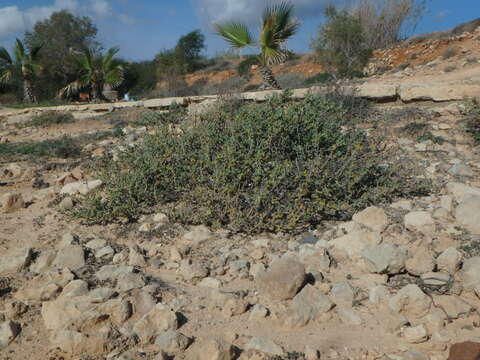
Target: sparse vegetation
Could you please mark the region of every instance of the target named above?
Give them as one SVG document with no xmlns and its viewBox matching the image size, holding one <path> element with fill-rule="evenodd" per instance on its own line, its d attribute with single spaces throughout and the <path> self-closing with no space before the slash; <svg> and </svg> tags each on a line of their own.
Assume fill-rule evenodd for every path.
<svg viewBox="0 0 480 360">
<path fill-rule="evenodd" d="M 75 119 L 71 113 L 67 112 L 49 111 L 41 113 L 35 116 L 30 120 L 26 122 L 20 123 L 16 126 L 21 128 L 26 127 L 47 127 L 52 125 L 59 124 L 71 123 L 75 121 Z"/>
<path fill-rule="evenodd" d="M 10 161 L 18 161 L 24 157 L 44 157 L 61 158 L 78 157 L 81 152 L 81 147 L 70 137 L 64 137 L 60 139 L 47 140 L 36 142 L 6 143 L 0 144 L 0 155 L 1 155 Z"/>
<path fill-rule="evenodd" d="M 480 144 L 480 104 L 478 100 L 472 100 L 467 106 L 467 110 L 466 129 L 468 133 L 472 135 L 476 144 Z"/>
<path fill-rule="evenodd" d="M 319 73 L 306 79 L 305 80 L 305 84 L 308 85 L 322 84 L 330 81 L 334 78 L 331 74 L 327 73 Z"/>
<path fill-rule="evenodd" d="M 449 72 L 455 71 L 456 70 L 456 66 L 448 66 L 444 68 L 444 72 L 448 73 Z"/>
<path fill-rule="evenodd" d="M 0 143 L 0 162 L 9 162 L 20 161 L 31 158 L 75 158 L 80 157 L 83 146 L 90 143 L 114 136 L 114 131 L 100 131 L 93 134 L 84 135 L 76 137 L 65 136 L 61 138 L 38 141 L 7 143 Z"/>
<path fill-rule="evenodd" d="M 445 61 L 446 60 L 451 58 L 457 55 L 459 50 L 458 49 L 458 48 L 454 46 L 450 46 L 443 52 L 442 57 Z"/>
<path fill-rule="evenodd" d="M 157 134 L 146 137 L 144 143 L 125 151 L 117 162 L 106 159 L 98 165 L 98 174 L 105 183 L 102 193 L 87 198 L 74 214 L 91 223 L 103 223 L 119 218 L 135 219 L 158 206 L 176 221 L 188 224 L 204 224 L 214 226 L 224 226 L 236 231 L 254 232 L 269 231 L 299 231 L 328 218 L 343 218 L 369 204 L 389 200 L 398 195 L 425 194 L 428 187 L 413 178 L 403 165 L 395 161 L 387 162 L 388 154 L 381 152 L 363 131 L 348 127 L 363 110 L 352 114 L 363 107 L 356 101 L 355 105 L 342 98 L 330 96 L 310 96 L 303 103 L 292 102 L 285 96 L 276 96 L 266 103 L 222 108 L 201 117 L 199 124 L 181 136 L 171 132 L 167 125 L 159 125 Z"/>
</svg>

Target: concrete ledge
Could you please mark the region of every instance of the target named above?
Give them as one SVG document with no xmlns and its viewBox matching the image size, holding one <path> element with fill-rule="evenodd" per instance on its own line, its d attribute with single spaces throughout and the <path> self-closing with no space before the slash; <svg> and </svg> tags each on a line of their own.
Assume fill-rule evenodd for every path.
<svg viewBox="0 0 480 360">
<path fill-rule="evenodd" d="M 394 84 L 366 83 L 355 85 L 346 85 L 340 88 L 346 94 L 357 96 L 380 102 L 401 100 L 405 102 L 420 101 L 432 101 L 436 102 L 459 101 L 469 98 L 480 97 L 480 84 L 457 82 L 458 83 Z M 172 97 L 140 101 L 92 104 L 81 104 L 50 107 L 41 107 L 21 109 L 2 113 L 1 117 L 17 117 L 21 115 L 33 115 L 48 111 L 56 111 L 71 112 L 78 118 L 84 118 L 91 114 L 100 115 L 105 112 L 110 112 L 116 109 L 135 108 L 142 108 L 166 110 L 175 103 L 184 106 L 188 106 L 212 103 L 222 97 L 221 95 L 202 95 L 187 97 Z M 268 90 L 264 91 L 239 93 L 234 96 L 247 101 L 263 102 L 275 94 L 281 94 L 282 90 Z M 292 90 L 292 97 L 299 100 L 303 99 L 309 94 L 321 94 L 329 91 L 328 87 L 315 86 L 308 88 L 296 89 Z"/>
</svg>

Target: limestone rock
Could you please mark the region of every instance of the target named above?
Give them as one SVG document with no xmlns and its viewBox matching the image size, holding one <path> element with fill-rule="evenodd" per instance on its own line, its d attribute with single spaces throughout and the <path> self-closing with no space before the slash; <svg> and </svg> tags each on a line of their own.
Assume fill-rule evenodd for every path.
<svg viewBox="0 0 480 360">
<path fill-rule="evenodd" d="M 354 260 L 359 260 L 361 257 L 361 253 L 366 247 L 375 246 L 381 242 L 381 237 L 378 232 L 374 232 L 356 231 L 335 239 L 329 242 L 330 247 L 343 253 L 347 255 L 349 259 Z"/>
<path fill-rule="evenodd" d="M 407 229 L 412 231 L 427 232 L 434 230 L 435 223 L 430 213 L 426 211 L 414 211 L 405 215 L 404 222 Z"/>
<path fill-rule="evenodd" d="M 233 346 L 225 341 L 221 340 L 211 340 L 207 342 L 198 346 L 192 358 L 196 360 L 231 360 L 235 359 L 235 350 Z"/>
<path fill-rule="evenodd" d="M 460 297 L 456 295 L 433 295 L 433 300 L 435 305 L 445 311 L 446 314 L 449 319 L 456 319 L 463 316 L 468 315 L 474 308 Z"/>
<path fill-rule="evenodd" d="M 245 345 L 245 350 L 256 350 L 266 354 L 273 355 L 282 356 L 284 353 L 283 349 L 273 341 L 264 337 L 260 337 L 256 336 L 251 338 Z"/>
<path fill-rule="evenodd" d="M 473 290 L 480 285 L 480 256 L 476 256 L 471 258 L 464 261 L 461 273 L 461 277 L 463 281 L 464 288 L 469 290 Z"/>
<path fill-rule="evenodd" d="M 255 279 L 255 283 L 261 294 L 273 300 L 285 300 L 292 299 L 298 292 L 305 282 L 306 275 L 304 265 L 292 257 L 285 257 L 272 262 L 269 270 L 259 273 Z"/>
<path fill-rule="evenodd" d="M 356 296 L 356 292 L 353 286 L 347 281 L 343 281 L 334 284 L 331 289 L 331 296 L 334 302 L 338 304 L 339 303 L 346 305 L 351 306 Z"/>
<path fill-rule="evenodd" d="M 7 347 L 16 337 L 20 332 L 21 328 L 20 327 L 17 323 L 10 321 L 5 321 L 7 322 L 0 323 L 0 350 L 1 350 Z"/>
<path fill-rule="evenodd" d="M 417 285 L 409 284 L 399 290 L 397 294 L 392 297 L 389 302 L 389 307 L 392 311 L 406 316 L 409 320 L 419 318 L 427 314 L 431 306 L 432 301 Z"/>
<path fill-rule="evenodd" d="M 455 248 L 451 247 L 446 249 L 437 257 L 436 262 L 437 266 L 439 270 L 443 270 L 453 274 L 459 269 L 463 259 L 463 254 Z"/>
<path fill-rule="evenodd" d="M 469 198 L 473 196 L 480 196 L 480 188 L 469 186 L 465 184 L 456 182 L 452 182 L 447 184 L 447 190 L 454 196 L 456 200 L 460 203 Z"/>
<path fill-rule="evenodd" d="M 411 275 L 419 276 L 424 273 L 433 271 L 435 267 L 434 257 L 434 253 L 422 246 L 419 246 L 410 252 L 414 255 L 407 259 L 405 265 L 406 269 Z"/>
<path fill-rule="evenodd" d="M 416 344 L 424 342 L 428 339 L 428 334 L 426 328 L 422 325 L 412 327 L 408 327 L 404 329 L 403 334 L 404 337 L 407 342 L 412 344 Z"/>
<path fill-rule="evenodd" d="M 185 350 L 189 345 L 191 341 L 188 337 L 176 331 L 172 330 L 167 330 L 159 335 L 155 340 L 155 344 L 159 350 L 163 351 L 170 354 L 176 353 Z"/>
<path fill-rule="evenodd" d="M 408 251 L 401 247 L 390 244 L 381 244 L 376 246 L 367 248 L 362 251 L 362 256 L 366 261 L 372 272 L 382 274 L 396 274 L 400 272 L 405 268 L 405 264 L 408 258 Z"/>
<path fill-rule="evenodd" d="M 209 229 L 204 226 L 197 226 L 190 231 L 184 234 L 182 238 L 182 239 L 185 243 L 190 244 L 194 246 L 198 246 L 204 242 L 211 240 L 214 238 L 214 233 L 212 233 Z"/>
<path fill-rule="evenodd" d="M 159 335 L 163 332 L 170 330 L 176 330 L 179 325 L 177 317 L 174 311 L 165 305 L 160 303 L 152 309 L 138 320 L 133 326 L 133 330 L 138 336 L 143 344 L 146 344 L 151 342 Z"/>
<path fill-rule="evenodd" d="M 32 249 L 27 247 L 28 248 L 15 248 L 7 254 L 0 256 L 0 275 L 19 272 L 24 269 L 30 264 L 32 257 Z"/>
<path fill-rule="evenodd" d="M 466 199 L 457 206 L 455 213 L 455 217 L 458 222 L 470 231 L 475 234 L 480 234 L 480 196 L 472 196 Z"/>
<path fill-rule="evenodd" d="M 87 195 L 90 192 L 98 188 L 104 184 L 101 180 L 93 180 L 91 181 L 80 181 L 67 184 L 61 189 L 60 194 L 75 195 L 79 194 L 83 195 Z"/>
<path fill-rule="evenodd" d="M 367 208 L 360 212 L 355 214 L 352 219 L 356 222 L 368 228 L 373 231 L 382 233 L 386 228 L 389 222 L 388 218 L 383 209 L 378 207 L 373 206 Z"/>
<path fill-rule="evenodd" d="M 68 268 L 72 270 L 76 270 L 84 266 L 85 266 L 85 256 L 84 249 L 79 245 L 71 245 L 62 248 L 58 250 L 56 257 L 52 265 L 57 268 Z"/>
<path fill-rule="evenodd" d="M 325 295 L 319 290 L 311 285 L 306 285 L 293 299 L 291 307 L 291 313 L 288 322 L 293 326 L 304 326 L 321 314 L 329 311 L 334 307 L 334 303 Z"/>
</svg>

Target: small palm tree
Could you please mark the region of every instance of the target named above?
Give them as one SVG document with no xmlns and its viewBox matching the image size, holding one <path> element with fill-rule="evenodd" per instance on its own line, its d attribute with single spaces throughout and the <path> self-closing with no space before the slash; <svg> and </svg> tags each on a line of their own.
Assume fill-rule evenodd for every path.
<svg viewBox="0 0 480 360">
<path fill-rule="evenodd" d="M 93 100 L 97 100 L 108 101 L 103 94 L 105 84 L 114 88 L 120 86 L 124 79 L 124 71 L 123 66 L 113 57 L 118 53 L 119 48 L 113 47 L 107 51 L 106 55 L 94 54 L 91 49 L 85 49 L 83 53 L 78 56 L 77 60 L 80 66 L 81 70 L 79 78 L 61 89 L 59 93 L 59 97 L 67 97 L 78 94 L 81 91 L 87 89 L 91 94 Z"/>
<path fill-rule="evenodd" d="M 5 48 L 6 47 L 0 47 L 0 83 L 9 83 L 17 78 L 21 78 L 23 82 L 24 101 L 29 103 L 36 102 L 36 98 L 33 91 L 33 80 L 36 74 L 38 74 L 41 68 L 39 64 L 36 63 L 41 46 L 37 46 L 27 51 L 26 50 L 22 42 L 18 39 L 16 39 L 13 58 Z"/>
<path fill-rule="evenodd" d="M 229 43 L 232 48 L 240 49 L 246 47 L 254 46 L 260 48 L 260 54 L 258 55 L 259 69 L 263 79 L 263 86 L 277 89 L 281 88 L 277 82 L 271 70 L 271 66 L 283 62 L 287 57 L 289 53 L 285 46 L 287 40 L 296 33 L 299 23 L 293 18 L 294 6 L 288 2 L 282 2 L 279 4 L 270 6 L 265 9 L 262 16 L 262 23 L 260 36 L 258 41 L 255 40 L 247 26 L 243 23 L 234 21 L 227 22 L 222 24 L 214 24 L 215 31 Z"/>
</svg>

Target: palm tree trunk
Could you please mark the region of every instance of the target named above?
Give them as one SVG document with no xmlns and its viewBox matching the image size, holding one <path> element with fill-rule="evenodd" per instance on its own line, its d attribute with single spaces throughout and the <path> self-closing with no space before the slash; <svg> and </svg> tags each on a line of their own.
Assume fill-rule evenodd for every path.
<svg viewBox="0 0 480 360">
<path fill-rule="evenodd" d="M 34 94 L 33 91 L 33 86 L 30 80 L 25 78 L 23 82 L 24 92 L 24 101 L 28 103 L 36 103 L 36 99 Z"/>
<path fill-rule="evenodd" d="M 281 90 L 280 86 L 276 80 L 270 67 L 266 66 L 261 66 L 260 65 L 259 70 L 262 76 L 263 80 L 262 88 L 266 89 L 271 88 L 275 89 L 276 90 Z"/>
</svg>

